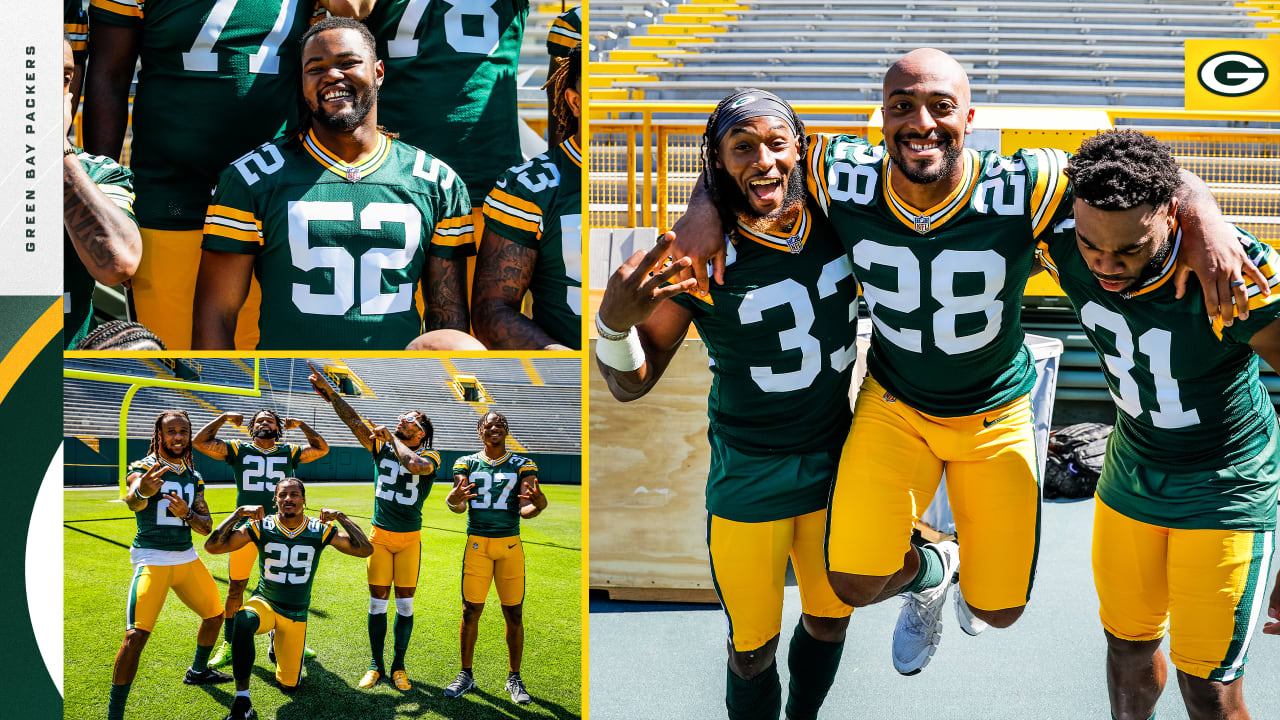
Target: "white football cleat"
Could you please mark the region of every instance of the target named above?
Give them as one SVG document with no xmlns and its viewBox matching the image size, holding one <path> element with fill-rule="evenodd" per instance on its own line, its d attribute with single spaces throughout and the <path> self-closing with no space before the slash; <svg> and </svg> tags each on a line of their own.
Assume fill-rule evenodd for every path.
<svg viewBox="0 0 1280 720">
<path fill-rule="evenodd" d="M 934 548 L 940 554 L 943 564 L 943 580 L 938 586 L 918 592 L 906 593 L 893 636 L 892 657 L 895 669 L 901 674 L 909 676 L 918 673 L 927 666 L 940 641 L 942 611 L 959 563 L 958 545 L 952 540 L 925 546 Z"/>
</svg>

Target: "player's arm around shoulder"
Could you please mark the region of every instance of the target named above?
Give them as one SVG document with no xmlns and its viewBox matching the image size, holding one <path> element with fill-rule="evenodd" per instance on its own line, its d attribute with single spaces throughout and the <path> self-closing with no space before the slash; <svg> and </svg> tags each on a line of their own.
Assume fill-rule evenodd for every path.
<svg viewBox="0 0 1280 720">
<path fill-rule="evenodd" d="M 265 508 L 259 504 L 250 506 L 241 506 L 227 516 L 209 535 L 204 547 L 206 552 L 213 554 L 222 554 L 234 551 L 250 543 L 259 531 L 260 524 L 265 516 Z M 252 521 L 236 529 L 236 525 L 242 518 L 248 518 Z"/>
<path fill-rule="evenodd" d="M 457 514 L 466 513 L 470 500 L 478 496 L 474 491 L 475 485 L 469 479 L 469 468 L 460 461 L 454 467 L 454 485 L 444 499 L 449 510 Z"/>
<path fill-rule="evenodd" d="M 319 518 L 321 522 L 334 523 L 342 529 L 335 527 L 332 535 L 329 540 L 329 544 L 344 554 L 362 558 L 366 558 L 372 555 L 373 547 L 370 541 L 359 526 L 352 521 L 340 510 L 326 508 L 321 511 Z"/>
<path fill-rule="evenodd" d="M 624 402 L 642 397 L 654 386 L 675 354 L 688 331 L 693 314 L 670 299 L 679 293 L 691 290 L 697 282 L 692 278 L 664 285 L 673 275 L 689 267 L 690 259 L 684 256 L 661 268 L 675 237 L 669 232 L 660 238 L 654 248 L 647 252 L 640 250 L 623 262 L 610 278 L 596 318 L 598 337 L 596 348 L 597 365 L 615 398 Z"/>
</svg>

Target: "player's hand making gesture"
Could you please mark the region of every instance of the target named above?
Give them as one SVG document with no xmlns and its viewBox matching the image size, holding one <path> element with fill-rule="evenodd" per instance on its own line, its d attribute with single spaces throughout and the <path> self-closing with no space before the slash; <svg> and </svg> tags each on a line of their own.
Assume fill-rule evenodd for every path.
<svg viewBox="0 0 1280 720">
<path fill-rule="evenodd" d="M 149 498 L 159 492 L 163 484 L 163 476 L 168 472 L 169 468 L 162 463 L 156 463 L 142 475 L 138 482 L 137 493 L 140 497 Z"/>
</svg>

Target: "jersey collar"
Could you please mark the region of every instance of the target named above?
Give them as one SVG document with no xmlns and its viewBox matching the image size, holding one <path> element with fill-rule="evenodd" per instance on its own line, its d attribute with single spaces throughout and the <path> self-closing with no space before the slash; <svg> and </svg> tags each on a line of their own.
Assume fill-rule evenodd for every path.
<svg viewBox="0 0 1280 720">
<path fill-rule="evenodd" d="M 757 230 L 750 227 L 739 218 L 736 230 L 742 236 L 772 249 L 793 254 L 798 254 L 802 251 L 810 232 L 812 221 L 807 204 L 803 204 L 800 213 L 793 225 L 791 232 L 781 231 Z"/>
<path fill-rule="evenodd" d="M 250 439 L 248 444 L 258 451 L 265 453 L 270 453 L 278 450 L 281 446 L 278 441 L 273 441 L 273 444 L 267 448 L 262 448 L 256 444 L 253 439 Z"/>
<path fill-rule="evenodd" d="M 281 515 L 278 512 L 273 515 L 274 519 L 274 524 L 277 530 L 288 537 L 293 538 L 297 537 L 308 525 L 308 518 L 304 513 L 303 520 L 296 529 L 291 530 L 283 524 Z"/>
<path fill-rule="evenodd" d="M 379 132 L 377 145 L 371 153 L 352 164 L 348 164 L 324 148 L 315 136 L 313 129 L 308 129 L 303 139 L 304 148 L 312 157 L 326 169 L 351 182 L 356 182 L 369 176 L 383 164 L 390 154 L 391 142 L 387 136 Z"/>
<path fill-rule="evenodd" d="M 1152 292 L 1162 286 L 1173 276 L 1173 272 L 1177 265 L 1178 256 L 1182 235 L 1180 226 L 1175 225 L 1172 234 L 1173 248 L 1161 269 L 1156 275 L 1143 282 L 1136 290 L 1122 294 L 1123 298 L 1128 299 Z"/>
<path fill-rule="evenodd" d="M 187 471 L 185 460 L 181 459 L 175 464 L 170 462 L 165 459 L 157 452 L 155 456 L 158 462 L 164 465 L 174 472 L 180 474 Z"/>
<path fill-rule="evenodd" d="M 566 155 L 577 167 L 581 168 L 581 150 L 575 137 L 570 137 L 559 145 Z"/>
<path fill-rule="evenodd" d="M 477 455 L 490 466 L 497 466 L 507 461 L 510 457 L 512 453 L 508 451 L 501 457 L 497 459 L 491 459 L 482 451 Z"/>
<path fill-rule="evenodd" d="M 975 186 L 979 168 L 976 151 L 965 147 L 963 154 L 963 181 L 951 194 L 938 204 L 926 210 L 918 210 L 899 198 L 893 189 L 891 179 L 894 169 L 891 159 L 886 156 L 884 161 L 885 175 L 883 183 L 883 194 L 893 215 L 906 226 L 922 235 L 929 234 L 953 217 L 965 206 Z"/>
</svg>

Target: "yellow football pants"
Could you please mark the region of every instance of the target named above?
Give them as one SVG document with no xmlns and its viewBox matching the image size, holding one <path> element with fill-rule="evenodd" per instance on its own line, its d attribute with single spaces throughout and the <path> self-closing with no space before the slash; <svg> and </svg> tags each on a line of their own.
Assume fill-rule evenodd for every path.
<svg viewBox="0 0 1280 720">
<path fill-rule="evenodd" d="M 180 600 L 203 619 L 223 615 L 223 607 L 216 584 L 204 563 L 197 559 L 180 565 L 160 566 L 139 565 L 135 569 L 129 590 L 127 605 L 127 629 L 136 629 L 152 632 L 169 590 L 173 590 Z"/>
<path fill-rule="evenodd" d="M 464 601 L 482 605 L 486 600 L 490 586 L 495 584 L 501 605 L 508 606 L 520 605 L 523 601 L 525 581 L 524 554 L 519 535 L 500 538 L 491 538 L 469 535 L 464 553 L 463 564 L 462 593 Z"/>
<path fill-rule="evenodd" d="M 857 396 L 853 424 L 842 451 L 839 473 L 832 494 L 827 545 L 828 568 L 833 571 L 866 576 L 890 576 L 902 568 L 914 523 L 930 505 L 945 466 L 949 498 L 960 544 L 961 584 L 965 600 L 975 608 L 991 611 L 1024 606 L 1029 598 L 1038 548 L 1040 501 L 1031 405 L 1027 396 L 979 415 L 943 419 L 921 413 L 892 396 L 868 374 Z"/>
<path fill-rule="evenodd" d="M 1190 676 L 1227 682 L 1241 675 L 1253 627 L 1266 608 L 1265 588 L 1269 578 L 1274 533 L 1270 531 L 1242 531 L 1207 529 L 1174 529 L 1148 524 L 1122 515 L 1095 497 L 1092 562 L 1103 627 L 1109 634 L 1124 640 L 1138 641 L 1151 640 L 1170 634 L 1170 655 L 1175 667 Z"/>
<path fill-rule="evenodd" d="M 255 633 L 260 635 L 275 629 L 274 642 L 277 665 L 275 676 L 280 684 L 289 687 L 296 687 L 301 679 L 302 666 L 307 622 L 292 620 L 277 613 L 262 596 L 253 596 L 242 608 L 257 615 L 259 619 L 259 625 Z"/>
<path fill-rule="evenodd" d="M 248 580 L 258 555 L 258 549 L 255 544 L 250 543 L 228 553 L 228 575 L 230 580 Z"/>
<path fill-rule="evenodd" d="M 420 531 L 406 532 L 395 532 L 373 526 L 369 536 L 375 552 L 367 560 L 367 572 L 368 584 L 380 586 L 394 586 L 398 588 L 416 588 L 419 573 L 421 552 Z"/>
<path fill-rule="evenodd" d="M 708 543 L 714 584 L 729 622 L 729 634 L 735 650 L 742 652 L 758 649 L 780 633 L 787 561 L 790 556 L 800 590 L 802 611 L 810 616 L 834 618 L 848 617 L 853 609 L 839 600 L 827 581 L 823 551 L 827 511 L 819 510 L 802 516 L 767 522 L 743 523 L 708 514 Z"/>
</svg>

